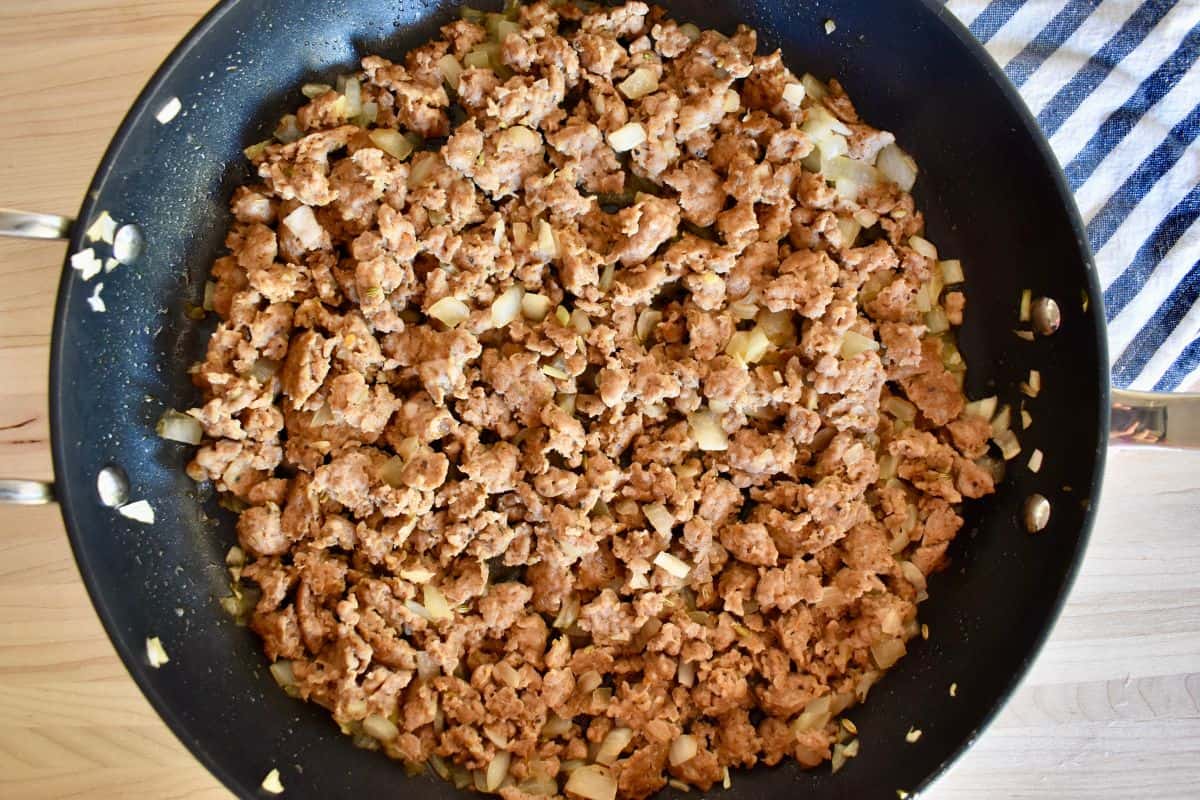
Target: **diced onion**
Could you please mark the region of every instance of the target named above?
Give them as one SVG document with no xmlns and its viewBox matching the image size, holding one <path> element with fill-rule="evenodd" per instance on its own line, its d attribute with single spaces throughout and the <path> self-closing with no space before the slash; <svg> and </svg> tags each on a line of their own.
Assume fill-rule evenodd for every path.
<svg viewBox="0 0 1200 800">
<path fill-rule="evenodd" d="M 270 665 L 269 670 L 273 678 L 280 687 L 286 690 L 294 688 L 296 683 L 292 662 L 289 660 L 282 660 L 274 662 Z"/>
<path fill-rule="evenodd" d="M 783 100 L 793 106 L 799 107 L 805 98 L 806 94 L 803 83 L 788 83 L 784 88 L 782 95 Z"/>
<path fill-rule="evenodd" d="M 538 220 L 536 228 L 537 235 L 536 244 L 536 252 L 545 260 L 552 260 L 560 257 L 560 251 L 556 235 L 548 222 L 544 220 Z"/>
<path fill-rule="evenodd" d="M 694 42 L 700 37 L 701 33 L 700 29 L 694 23 L 685 23 L 679 26 L 679 32 L 691 41 Z"/>
<path fill-rule="evenodd" d="M 307 98 L 311 100 L 321 96 L 332 90 L 331 85 L 320 83 L 306 83 L 301 88 L 301 93 Z"/>
<path fill-rule="evenodd" d="M 840 247 L 845 248 L 853 246 L 861 230 L 861 224 L 853 217 L 840 217 L 837 223 L 839 231 L 840 241 Z"/>
<path fill-rule="evenodd" d="M 591 320 L 585 312 L 580 309 L 574 309 L 570 315 L 570 321 L 573 328 L 579 333 L 586 336 L 592 329 Z"/>
<path fill-rule="evenodd" d="M 639 67 L 624 80 L 617 84 L 617 89 L 630 100 L 637 100 L 657 90 L 659 86 L 658 78 L 654 70 L 648 67 Z"/>
<path fill-rule="evenodd" d="M 314 250 L 322 245 L 324 230 L 316 219 L 312 207 L 301 205 L 283 219 L 283 224 L 299 241 L 306 250 Z"/>
<path fill-rule="evenodd" d="M 687 563 L 666 551 L 662 551 L 655 556 L 653 563 L 674 577 L 681 579 L 685 578 L 690 574 L 691 568 Z"/>
<path fill-rule="evenodd" d="M 964 408 L 964 414 L 974 416 L 981 417 L 990 421 L 995 415 L 998 400 L 996 396 L 991 396 L 967 403 Z"/>
<path fill-rule="evenodd" d="M 553 305 L 549 297 L 541 294 L 529 293 L 523 295 L 521 299 L 521 312 L 525 319 L 535 322 L 539 322 L 543 321 L 550 311 Z"/>
<path fill-rule="evenodd" d="M 72 268 L 80 272 L 84 281 L 89 280 L 99 274 L 103 268 L 103 262 L 96 255 L 92 248 L 86 248 L 70 256 L 69 260 Z"/>
<path fill-rule="evenodd" d="M 900 561 L 901 574 L 920 592 L 925 591 L 927 587 L 926 577 L 914 563 L 910 561 Z"/>
<path fill-rule="evenodd" d="M 878 341 L 852 330 L 848 330 L 844 336 L 840 351 L 843 358 L 851 358 L 863 352 L 868 351 L 878 350 L 880 346 Z"/>
<path fill-rule="evenodd" d="M 452 611 L 444 596 L 437 587 L 432 584 L 425 584 L 423 588 L 423 593 L 424 605 L 433 620 L 447 620 L 453 617 Z"/>
<path fill-rule="evenodd" d="M 144 524 L 153 524 L 155 520 L 155 513 L 153 507 L 145 500 L 141 500 L 126 504 L 118 508 L 118 513 L 125 517 Z"/>
<path fill-rule="evenodd" d="M 589 800 L 615 800 L 617 789 L 617 782 L 606 768 L 600 765 L 587 765 L 576 768 L 571 772 L 565 785 L 565 791 Z"/>
<path fill-rule="evenodd" d="M 672 766 L 677 766 L 691 760 L 697 755 L 699 748 L 698 742 L 695 736 L 689 735 L 681 735 L 672 742 L 669 753 L 669 761 Z"/>
<path fill-rule="evenodd" d="M 373 144 L 381 150 L 399 160 L 406 160 L 414 149 L 413 142 L 396 129 L 390 128 L 378 128 L 370 131 L 368 135 Z"/>
<path fill-rule="evenodd" d="M 399 574 L 401 578 L 412 583 L 421 584 L 427 583 L 436 575 L 432 571 L 422 568 L 413 568 L 411 569 L 404 569 L 400 570 Z"/>
<path fill-rule="evenodd" d="M 347 117 L 352 118 L 358 117 L 362 112 L 362 104 L 361 85 L 357 78 L 353 77 L 344 78 L 344 83 L 341 92 L 346 101 L 346 113 Z M 339 79 L 339 83 L 343 82 Z"/>
<path fill-rule="evenodd" d="M 1036 473 L 1040 471 L 1043 461 L 1043 452 L 1039 449 L 1035 449 L 1031 454 L 1028 463 L 1028 467 L 1031 472 Z"/>
<path fill-rule="evenodd" d="M 381 741 L 388 742 L 398 737 L 400 732 L 397 726 L 386 717 L 376 714 L 372 714 L 363 719 L 363 730 L 369 735 Z"/>
<path fill-rule="evenodd" d="M 611 287 L 614 279 L 615 271 L 615 264 L 610 262 L 605 267 L 598 281 L 598 288 L 603 292 L 607 292 Z"/>
<path fill-rule="evenodd" d="M 647 133 L 644 127 L 639 122 L 630 122 L 610 134 L 608 140 L 611 147 L 617 152 L 625 152 L 629 151 L 646 141 Z"/>
<path fill-rule="evenodd" d="M 408 189 L 414 188 L 424 184 L 438 166 L 440 159 L 436 153 L 428 152 L 422 154 L 421 158 L 414 158 L 407 182 Z"/>
<path fill-rule="evenodd" d="M 835 32 L 837 27 L 835 20 L 831 19 L 826 19 L 823 26 L 826 35 L 830 35 Z"/>
<path fill-rule="evenodd" d="M 570 732 L 573 724 L 571 720 L 562 718 L 552 711 L 550 711 L 547 720 L 542 729 L 542 737 L 549 739 L 565 735 Z"/>
<path fill-rule="evenodd" d="M 911 726 L 905 737 L 906 742 L 911 744 L 916 742 L 922 737 L 922 731 Z"/>
<path fill-rule="evenodd" d="M 440 58 L 437 63 L 438 68 L 447 84 L 452 88 L 457 89 L 460 76 L 463 70 L 463 66 L 453 55 L 447 54 Z"/>
<path fill-rule="evenodd" d="M 728 447 L 727 436 L 718 418 L 711 410 L 701 409 L 688 416 L 689 427 L 692 437 L 701 451 L 725 451 Z"/>
<path fill-rule="evenodd" d="M 944 285 L 951 285 L 965 282 L 965 277 L 960 260 L 956 259 L 938 261 L 938 264 Z"/>
<path fill-rule="evenodd" d="M 990 423 L 993 436 L 1000 434 L 1001 432 L 1010 428 L 1011 424 L 1011 407 L 1003 404 L 992 418 Z"/>
<path fill-rule="evenodd" d="M 284 789 L 278 768 L 273 768 L 267 774 L 262 781 L 260 786 L 265 792 L 275 795 L 282 794 Z"/>
<path fill-rule="evenodd" d="M 1021 412 L 1022 430 L 1028 429 L 1033 424 L 1033 417 L 1029 411 L 1022 409 Z"/>
<path fill-rule="evenodd" d="M 741 97 L 735 89 L 728 89 L 724 95 L 723 110 L 726 113 L 734 113 L 740 110 L 741 106 Z"/>
<path fill-rule="evenodd" d="M 915 405 L 905 399 L 892 395 L 885 399 L 881 404 L 884 409 L 895 418 L 911 422 L 915 418 L 917 410 Z"/>
<path fill-rule="evenodd" d="M 161 641 L 158 637 L 151 637 L 146 639 L 146 648 L 147 656 L 150 666 L 157 669 L 170 662 L 170 660 Z"/>
<path fill-rule="evenodd" d="M 831 703 L 833 695 L 825 694 L 809 702 L 801 713 L 792 723 L 791 727 L 794 734 L 799 734 L 824 727 L 832 716 Z"/>
<path fill-rule="evenodd" d="M 493 301 L 491 308 L 492 325 L 496 328 L 501 328 L 509 324 L 522 314 L 522 299 L 524 295 L 524 289 L 517 284 L 508 289 Z"/>
<path fill-rule="evenodd" d="M 936 261 L 938 253 L 936 248 L 933 244 L 923 237 L 914 235 L 909 238 L 909 246 L 920 255 Z"/>
<path fill-rule="evenodd" d="M 662 312 L 654 309 L 647 309 L 640 313 L 635 326 L 635 332 L 638 340 L 644 343 L 649 341 L 655 329 L 662 319 Z"/>
<path fill-rule="evenodd" d="M 621 753 L 633 739 L 633 729 L 625 727 L 619 727 L 611 730 L 600 744 L 596 752 L 594 760 L 597 764 L 610 765 L 617 760 Z"/>
<path fill-rule="evenodd" d="M 1015 434 L 1010 430 L 1005 430 L 997 435 L 993 436 L 993 440 L 1000 449 L 1003 457 L 1006 461 L 1011 460 L 1020 454 L 1020 444 Z"/>
<path fill-rule="evenodd" d="M 273 141 L 269 139 L 258 142 L 247 147 L 243 151 L 244 156 L 250 161 L 254 161 L 262 157 L 268 147 Z"/>
<path fill-rule="evenodd" d="M 827 89 L 825 85 L 811 74 L 805 73 L 801 78 L 801 82 L 805 89 L 806 95 L 815 100 L 820 100 L 827 96 Z"/>
<path fill-rule="evenodd" d="M 562 603 L 559 611 L 552 625 L 555 629 L 565 630 L 571 627 L 577 621 L 580 609 L 580 600 L 579 596 L 575 594 L 570 594 Z"/>
<path fill-rule="evenodd" d="M 449 327 L 453 328 L 467 320 L 470 314 L 470 309 L 463 301 L 451 296 L 447 296 L 440 299 L 428 308 L 428 314 Z"/>
<path fill-rule="evenodd" d="M 1030 370 L 1028 380 L 1021 385 L 1022 392 L 1031 398 L 1035 398 L 1040 394 L 1041 386 L 1041 378 L 1040 371 L 1036 370 Z"/>
<path fill-rule="evenodd" d="M 879 172 L 872 166 L 862 161 L 839 155 L 828 159 L 824 162 L 822 171 L 827 179 L 838 181 L 848 181 L 861 186 L 870 186 L 879 182 Z"/>
<path fill-rule="evenodd" d="M 687 661 L 680 661 L 677 670 L 677 679 L 680 684 L 686 687 L 691 687 L 695 684 L 696 670 L 696 666 L 695 662 Z"/>
<path fill-rule="evenodd" d="M 767 352 L 773 349 L 771 341 L 761 327 L 757 326 L 749 331 L 738 331 L 732 335 L 725 349 L 726 354 L 731 356 L 743 365 L 755 363 L 763 358 Z"/>
<path fill-rule="evenodd" d="M 944 332 L 949 329 L 949 321 L 944 309 L 940 306 L 933 306 L 925 316 L 925 322 L 928 332 L 935 334 Z"/>
<path fill-rule="evenodd" d="M 168 409 L 159 420 L 156 426 L 156 432 L 158 436 L 165 439 L 190 445 L 199 444 L 203 436 L 203 431 L 200 422 L 192 416 L 178 412 L 173 409 Z"/>
<path fill-rule="evenodd" d="M 282 117 L 274 132 L 275 138 L 280 142 L 286 144 L 292 143 L 300 139 L 303 135 L 298 125 L 297 117 L 293 114 L 287 114 Z"/>
<path fill-rule="evenodd" d="M 792 312 L 785 310 L 777 312 L 761 312 L 757 318 L 757 326 L 774 345 L 780 346 L 795 342 L 795 328 L 792 316 Z"/>
<path fill-rule="evenodd" d="M 488 792 L 495 792 L 508 775 L 511 758 L 511 754 L 503 750 L 499 750 L 488 765 L 485 775 L 485 785 L 484 790 Z"/>
<path fill-rule="evenodd" d="M 675 521 L 674 517 L 666 508 L 662 503 L 653 503 L 643 507 L 643 513 L 646 518 L 658 533 L 664 537 L 670 538 Z"/>
<path fill-rule="evenodd" d="M 493 70 L 493 43 L 476 46 L 463 57 L 464 66 L 473 68 Z"/>
<path fill-rule="evenodd" d="M 918 171 L 915 161 L 906 153 L 895 144 L 889 144 L 880 151 L 874 166 L 889 180 L 894 183 L 903 191 L 907 192 L 911 191 L 918 175 Z"/>
<path fill-rule="evenodd" d="M 894 665 L 898 660 L 906 654 L 906 648 L 903 640 L 896 638 L 884 638 L 871 645 L 870 650 L 875 664 L 881 669 L 887 669 Z"/>
</svg>

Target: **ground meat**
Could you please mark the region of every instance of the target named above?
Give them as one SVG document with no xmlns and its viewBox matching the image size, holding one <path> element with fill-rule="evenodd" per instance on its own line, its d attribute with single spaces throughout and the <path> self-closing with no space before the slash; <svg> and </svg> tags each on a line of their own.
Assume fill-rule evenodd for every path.
<svg viewBox="0 0 1200 800">
<path fill-rule="evenodd" d="M 888 183 L 862 187 L 857 202 L 817 171 L 809 120 L 841 121 L 847 157 L 871 164 L 894 137 L 863 122 L 837 82 L 795 104 L 783 98 L 797 78 L 778 53 L 757 56 L 754 31 L 699 32 L 640 1 L 585 8 L 539 0 L 497 16 L 456 21 L 398 63 L 367 55 L 354 77 L 375 119 L 351 115 L 346 97 L 330 89 L 297 110 L 299 140 L 268 144 L 253 158 L 258 181 L 233 191 L 226 254 L 213 263 L 215 331 L 192 377 L 204 400 L 191 412 L 206 436 L 186 471 L 228 496 L 245 562 L 233 568 L 236 595 L 271 661 L 289 661 L 297 695 L 323 705 L 355 740 L 417 766 L 432 760 L 483 787 L 491 764 L 509 763 L 499 794 L 512 800 L 567 794 L 564 761 L 590 762 L 606 745 L 623 744 L 608 763 L 587 765 L 622 798 L 644 798 L 673 780 L 706 791 L 734 768 L 793 758 L 808 768 L 830 758 L 839 720 L 794 732 L 795 720 L 819 697 L 844 708 L 872 664 L 871 645 L 918 631 L 913 567 L 925 574 L 946 566 L 948 546 L 964 523 L 957 503 L 994 492 L 989 420 L 967 414 L 951 333 L 930 333 L 939 302 L 952 327 L 962 323 L 965 295 L 958 289 L 934 297 L 933 263 L 910 248 L 925 224 L 910 195 Z M 641 125 L 647 139 L 618 154 L 613 134 L 628 123 Z M 696 754 L 672 765 L 672 743 L 687 735 Z"/>
</svg>

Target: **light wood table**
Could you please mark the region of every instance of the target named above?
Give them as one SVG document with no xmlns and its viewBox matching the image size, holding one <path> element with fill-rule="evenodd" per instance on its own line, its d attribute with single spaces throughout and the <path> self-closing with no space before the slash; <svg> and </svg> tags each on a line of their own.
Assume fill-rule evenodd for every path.
<svg viewBox="0 0 1200 800">
<path fill-rule="evenodd" d="M 1114 452 L 1093 543 L 1065 614 L 1021 690 L 969 754 L 928 794 L 933 798 L 1200 798 L 1200 453 Z M 167 730 L 128 678 L 100 627 L 78 577 L 56 508 L 0 509 L 0 798 L 224 798 L 229 796 Z M 0 5 L 0 205 L 72 215 L 113 130 L 152 70 L 209 5 L 206 0 L 8 0 Z M 48 338 L 54 293 L 63 257 L 63 245 L 0 242 L 0 476 L 50 477 L 46 401 Z"/>
</svg>

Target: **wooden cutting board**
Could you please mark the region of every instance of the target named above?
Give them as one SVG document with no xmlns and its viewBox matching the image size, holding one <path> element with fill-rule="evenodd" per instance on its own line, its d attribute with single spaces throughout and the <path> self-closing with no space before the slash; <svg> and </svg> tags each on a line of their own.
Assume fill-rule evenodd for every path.
<svg viewBox="0 0 1200 800">
<path fill-rule="evenodd" d="M 1113 454 L 1093 544 L 1066 611 L 1024 686 L 970 753 L 928 795 L 933 798 L 1197 798 L 1200 790 L 1200 454 L 1123 452 Z M 226 798 L 230 795 L 177 743 L 128 678 L 93 613 L 72 559 L 56 508 L 0 508 L 0 798 Z M 163 57 L 207 9 L 208 0 L 5 0 L 0 9 L 0 205 L 73 215 L 100 155 L 131 101 Z M 47 362 L 53 298 L 64 255 L 62 243 L 0 242 L 0 477 L 50 477 L 46 404 Z M 869 768 L 869 742 L 864 742 L 862 758 L 847 768 Z"/>
</svg>

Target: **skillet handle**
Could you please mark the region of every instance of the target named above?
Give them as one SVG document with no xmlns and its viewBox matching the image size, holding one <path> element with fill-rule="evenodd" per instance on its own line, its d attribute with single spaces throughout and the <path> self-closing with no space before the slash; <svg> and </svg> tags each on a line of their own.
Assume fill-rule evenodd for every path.
<svg viewBox="0 0 1200 800">
<path fill-rule="evenodd" d="M 1200 448 L 1200 393 L 1153 393 L 1114 389 L 1112 393 L 1112 407 L 1109 440 L 1112 445 L 1152 445 L 1165 447 L 1193 449 Z"/>
<path fill-rule="evenodd" d="M 33 239 L 67 239 L 75 220 L 64 216 L 33 213 L 0 208 L 0 236 Z M 41 505 L 55 502 L 54 484 L 40 481 L 9 479 L 0 479 L 0 504 L 31 505 Z"/>
</svg>

